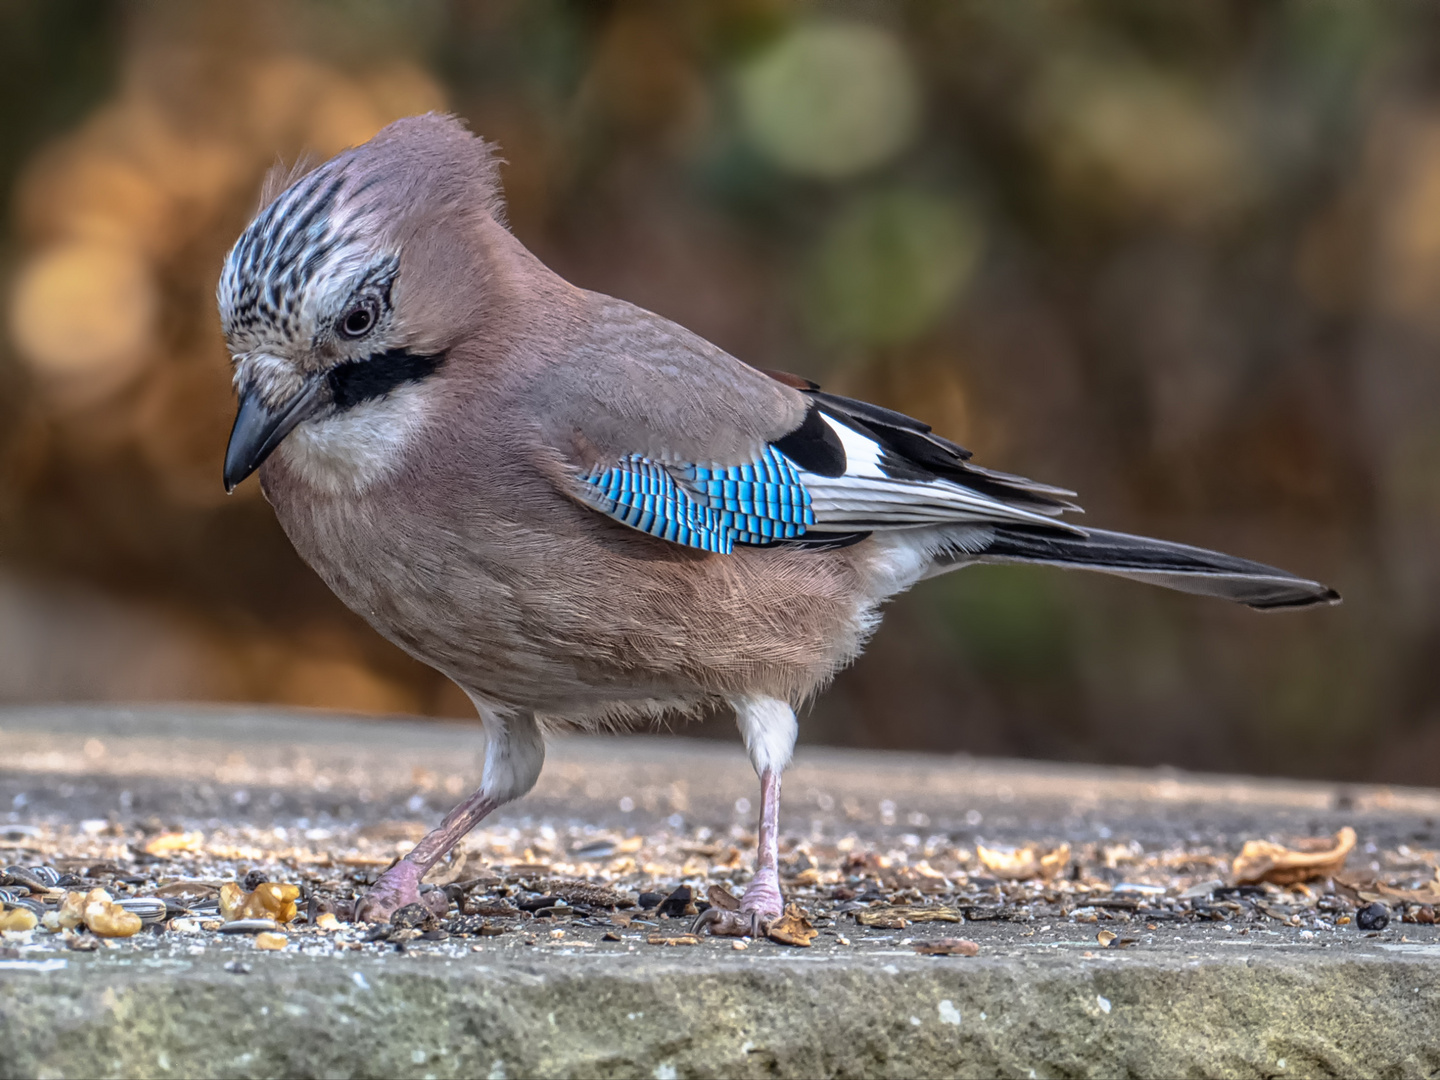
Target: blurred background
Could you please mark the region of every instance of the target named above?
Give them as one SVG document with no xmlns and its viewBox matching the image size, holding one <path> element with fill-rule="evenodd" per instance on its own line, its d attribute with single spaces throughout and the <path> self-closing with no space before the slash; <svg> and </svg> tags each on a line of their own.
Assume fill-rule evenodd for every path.
<svg viewBox="0 0 1440 1080">
<path fill-rule="evenodd" d="M 929 583 L 894 604 L 875 642 L 802 723 L 804 741 L 1440 784 L 1440 7 L 1409 3 L 1097 0 L 1092 3 L 454 0 L 218 4 L 0 1 L 0 290 L 0 700 L 227 700 L 467 717 L 469 703 L 443 679 L 398 653 L 341 606 L 293 554 L 253 482 L 225 497 L 219 467 L 234 407 L 213 298 L 220 261 L 252 212 L 263 172 L 308 150 L 327 157 L 407 113 L 452 109 L 501 148 L 513 231 L 563 276 L 672 317 L 753 364 L 788 370 L 928 420 L 990 465 L 1077 489 L 1094 523 L 1220 548 L 1326 580 L 1346 594 L 1343 608 L 1271 616 L 1110 579 L 1018 568 L 977 568 Z M 698 728 L 733 738 L 729 719 Z"/>
</svg>

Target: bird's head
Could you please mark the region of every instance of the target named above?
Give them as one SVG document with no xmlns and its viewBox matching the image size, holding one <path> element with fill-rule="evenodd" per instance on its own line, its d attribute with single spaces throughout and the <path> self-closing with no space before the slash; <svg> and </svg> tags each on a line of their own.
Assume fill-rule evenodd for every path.
<svg viewBox="0 0 1440 1080">
<path fill-rule="evenodd" d="M 293 433 L 327 429 L 437 371 L 452 343 L 471 330 L 478 317 L 480 270 L 472 233 L 502 216 L 496 160 L 489 146 L 451 117 L 430 114 L 393 123 L 368 142 L 302 174 L 268 179 L 261 209 L 227 256 L 217 290 L 222 326 L 233 363 L 239 407 L 223 465 L 227 491 L 251 474 Z"/>
</svg>

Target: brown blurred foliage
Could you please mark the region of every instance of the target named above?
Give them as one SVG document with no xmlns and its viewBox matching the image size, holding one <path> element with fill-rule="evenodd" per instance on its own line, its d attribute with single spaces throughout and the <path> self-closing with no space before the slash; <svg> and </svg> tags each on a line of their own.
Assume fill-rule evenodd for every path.
<svg viewBox="0 0 1440 1080">
<path fill-rule="evenodd" d="M 928 584 L 895 604 L 869 652 L 802 725 L 808 740 L 1440 783 L 1440 677 L 1425 658 L 1440 641 L 1440 364 L 1440 87 L 1435 80 L 1440 14 L 1425 5 L 1203 2 L 789 4 L 776 0 L 677 3 L 439 0 L 418 3 L 120 4 L 58 0 L 0 7 L 0 183 L 11 201 L 0 258 L 8 302 L 0 375 L 0 699 L 208 698 L 467 715 L 462 695 L 379 640 L 298 562 L 252 483 L 227 500 L 218 477 L 233 401 L 212 296 L 219 263 L 252 211 L 261 175 L 278 159 L 335 152 L 409 112 L 451 108 L 501 147 L 513 230 L 562 275 L 670 316 L 756 365 L 786 369 L 925 418 L 993 465 L 1078 489 L 1094 522 L 1222 548 L 1328 580 L 1347 594 L 1344 608 L 1275 618 L 1116 581 L 1019 568 L 974 569 Z"/>
</svg>

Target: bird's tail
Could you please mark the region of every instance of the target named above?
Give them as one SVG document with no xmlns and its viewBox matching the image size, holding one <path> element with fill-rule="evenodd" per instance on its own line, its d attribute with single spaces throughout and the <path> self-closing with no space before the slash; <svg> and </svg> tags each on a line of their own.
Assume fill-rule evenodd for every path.
<svg viewBox="0 0 1440 1080">
<path fill-rule="evenodd" d="M 955 566 L 973 562 L 996 563 L 1035 563 L 1107 573 L 1194 594 L 1213 596 L 1235 601 L 1257 609 L 1279 609 L 1340 602 L 1339 594 L 1324 584 L 1299 577 L 1277 568 L 1213 551 L 1171 542 L 1099 530 L 1088 530 L 1085 536 L 1066 535 L 1021 527 L 997 527 L 993 542 L 981 552 L 970 554 L 956 552 Z"/>
</svg>

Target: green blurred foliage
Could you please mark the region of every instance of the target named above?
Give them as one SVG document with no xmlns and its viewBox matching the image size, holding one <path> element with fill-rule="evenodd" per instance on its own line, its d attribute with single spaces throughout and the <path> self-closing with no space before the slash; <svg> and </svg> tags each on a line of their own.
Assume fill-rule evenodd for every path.
<svg viewBox="0 0 1440 1080">
<path fill-rule="evenodd" d="M 736 73 L 743 128 L 760 151 L 780 168 L 798 175 L 834 180 L 849 179 L 885 163 L 911 143 L 919 122 L 919 91 L 912 66 L 896 36 L 857 20 L 800 20 Z"/>
<path fill-rule="evenodd" d="M 819 341 L 872 347 L 905 344 L 929 330 L 951 307 L 973 271 L 980 255 L 980 229 L 973 216 L 954 200 L 904 188 L 860 195 L 837 213 L 817 242 L 809 283 L 809 332 Z"/>
<path fill-rule="evenodd" d="M 501 147 L 512 228 L 562 275 L 669 315 L 757 366 L 791 370 L 926 419 L 989 464 L 1078 489 L 1092 522 L 1231 550 L 1333 581 L 1348 597 L 1342 609 L 1275 618 L 1119 581 L 1021 568 L 981 568 L 924 584 L 895 604 L 866 657 L 821 700 L 803 729 L 809 740 L 1440 783 L 1440 444 L 1433 406 L 1440 394 L 1440 10 L 1423 4 L 1135 0 L 851 3 L 456 0 L 169 5 L 65 2 L 0 5 L 0 190 L 13 192 L 2 269 L 12 297 L 50 297 L 43 267 L 82 265 L 98 235 L 152 282 L 156 307 L 144 350 L 91 373 L 88 396 L 56 374 L 70 362 L 39 301 L 12 313 L 0 370 L 0 654 L 44 657 L 43 672 L 0 659 L 0 697 L 206 696 L 464 714 L 469 706 L 441 680 L 379 642 L 299 565 L 260 499 L 217 494 L 229 390 L 211 300 L 215 267 L 247 216 L 263 168 L 310 148 L 329 153 L 404 110 L 449 106 Z M 95 305 L 121 292 L 90 281 Z"/>
<path fill-rule="evenodd" d="M 1074 679 L 1077 628 L 1072 617 L 1072 603 L 1067 603 L 1065 580 L 1048 571 L 1032 567 L 986 567 L 948 576 L 935 584 L 931 600 L 959 652 L 979 668 L 1031 689 L 1048 686 L 1051 690 Z"/>
</svg>

